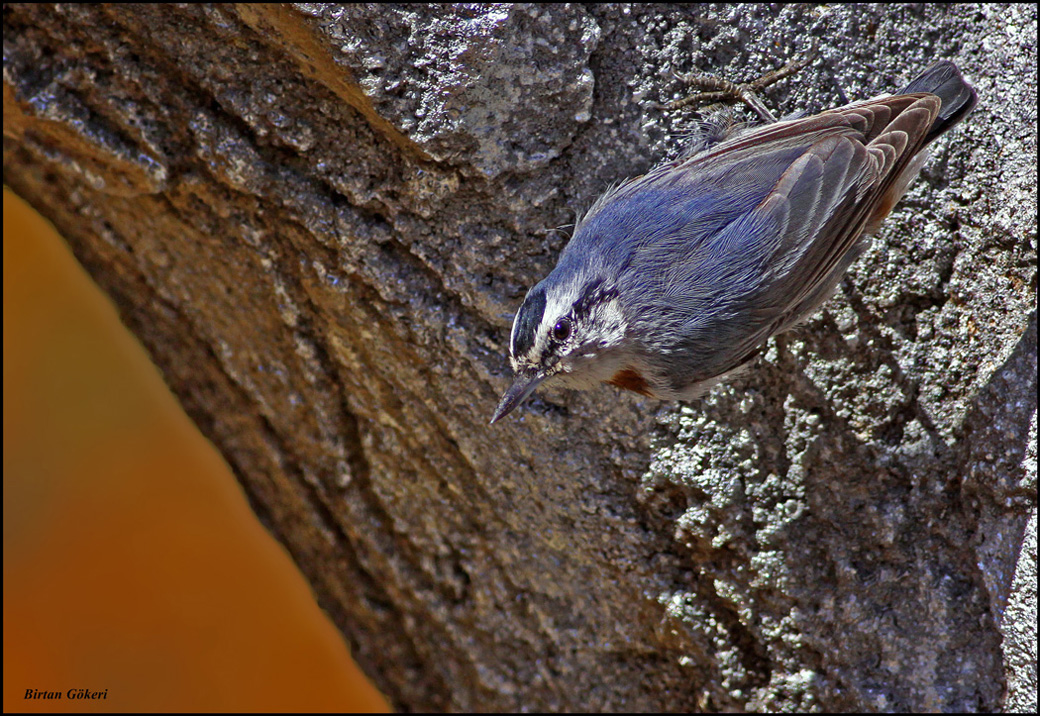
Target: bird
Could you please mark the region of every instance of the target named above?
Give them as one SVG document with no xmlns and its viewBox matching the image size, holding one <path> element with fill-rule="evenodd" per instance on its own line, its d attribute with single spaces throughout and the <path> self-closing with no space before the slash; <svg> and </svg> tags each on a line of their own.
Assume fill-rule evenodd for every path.
<svg viewBox="0 0 1040 716">
<path fill-rule="evenodd" d="M 768 339 L 801 323 L 824 303 L 919 172 L 926 159 L 928 145 L 962 121 L 976 106 L 977 94 L 952 61 L 940 59 L 897 93 L 860 101 L 810 116 L 785 119 L 757 127 L 731 128 L 692 153 L 660 165 L 605 192 L 579 220 L 553 271 L 529 290 L 514 318 L 508 352 L 515 375 L 492 416 L 492 425 L 510 413 L 544 383 L 585 390 L 605 383 L 656 399 L 689 401 L 746 368 Z"/>
</svg>

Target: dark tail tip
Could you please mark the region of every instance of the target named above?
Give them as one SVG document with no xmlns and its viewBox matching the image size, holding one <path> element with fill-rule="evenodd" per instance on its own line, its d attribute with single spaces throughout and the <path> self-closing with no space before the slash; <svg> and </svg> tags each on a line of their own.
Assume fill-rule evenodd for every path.
<svg viewBox="0 0 1040 716">
<path fill-rule="evenodd" d="M 954 63 L 948 60 L 941 60 L 932 64 L 902 90 L 902 94 L 925 92 L 938 96 L 942 102 L 940 111 L 925 141 L 930 142 L 953 127 L 967 116 L 975 107 L 978 99 L 976 91 L 967 83 Z"/>
</svg>

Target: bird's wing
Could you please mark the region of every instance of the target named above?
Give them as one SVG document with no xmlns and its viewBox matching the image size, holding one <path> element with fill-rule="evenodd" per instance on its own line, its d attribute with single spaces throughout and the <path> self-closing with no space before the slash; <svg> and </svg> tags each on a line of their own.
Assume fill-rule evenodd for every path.
<svg viewBox="0 0 1040 716">
<path fill-rule="evenodd" d="M 871 100 L 808 118 L 776 123 L 727 141 L 672 167 L 669 173 L 647 175 L 648 186 L 687 182 L 691 196 L 704 191 L 716 197 L 743 196 L 749 187 L 766 182 L 757 202 L 711 235 L 697 235 L 688 260 L 665 267 L 663 300 L 675 307 L 675 318 L 684 321 L 691 342 L 705 341 L 702 346 L 686 346 L 706 358 L 702 366 L 706 378 L 729 369 L 773 335 L 801 321 L 831 294 L 838 280 L 857 255 L 856 246 L 865 229 L 873 229 L 889 213 L 920 166 L 913 159 L 922 149 L 942 102 L 930 93 L 892 96 Z M 664 254 L 650 245 L 644 253 L 653 256 Z"/>
</svg>

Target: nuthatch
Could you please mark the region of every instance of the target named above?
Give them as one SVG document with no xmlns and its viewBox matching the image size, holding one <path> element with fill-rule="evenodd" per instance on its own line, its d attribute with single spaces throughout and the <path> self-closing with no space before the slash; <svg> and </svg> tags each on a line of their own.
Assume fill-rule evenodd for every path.
<svg viewBox="0 0 1040 716">
<path fill-rule="evenodd" d="M 732 133 L 691 155 L 662 165 L 605 193 L 581 218 L 555 269 L 528 293 L 516 315 L 511 333 L 510 358 L 516 375 L 490 422 L 501 420 L 546 380 L 572 388 L 589 388 L 603 382 L 653 398 L 690 400 L 747 365 L 769 337 L 794 327 L 826 301 L 849 266 L 865 249 L 864 237 L 873 233 L 901 198 L 927 158 L 926 146 L 970 114 L 978 98 L 952 62 L 939 60 L 898 94 L 862 101 L 805 118 L 792 119 Z"/>
</svg>

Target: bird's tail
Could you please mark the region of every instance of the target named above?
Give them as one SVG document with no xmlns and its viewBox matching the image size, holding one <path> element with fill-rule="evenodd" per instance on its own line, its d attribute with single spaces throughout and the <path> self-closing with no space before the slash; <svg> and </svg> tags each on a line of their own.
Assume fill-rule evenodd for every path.
<svg viewBox="0 0 1040 716">
<path fill-rule="evenodd" d="M 932 64 L 906 86 L 899 94 L 926 92 L 937 96 L 943 101 L 939 113 L 925 139 L 925 144 L 929 143 L 964 119 L 976 106 L 978 97 L 975 90 L 966 81 L 955 64 L 948 60 L 941 60 Z"/>
</svg>

